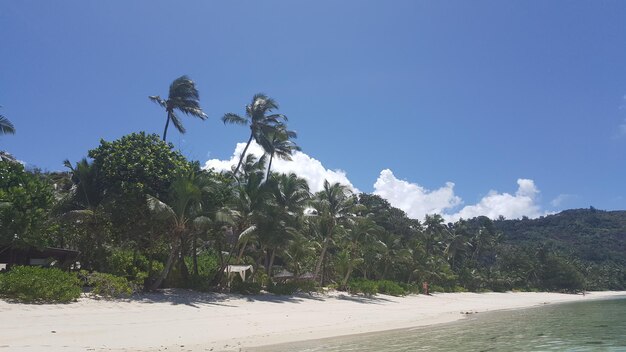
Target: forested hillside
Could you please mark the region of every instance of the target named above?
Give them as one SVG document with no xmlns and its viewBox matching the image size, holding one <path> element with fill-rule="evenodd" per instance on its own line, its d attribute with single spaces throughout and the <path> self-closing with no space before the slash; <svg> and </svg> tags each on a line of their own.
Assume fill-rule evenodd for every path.
<svg viewBox="0 0 626 352">
<path fill-rule="evenodd" d="M 610 262 L 618 263 L 622 265 L 626 265 L 626 211 L 604 211 L 591 208 L 589 209 L 577 209 L 567 210 L 560 213 L 536 219 L 506 220 L 493 222 L 497 229 L 505 234 L 504 242 L 519 245 L 531 245 L 544 244 L 558 250 L 572 255 L 582 260 L 599 263 Z"/>
<path fill-rule="evenodd" d="M 494 226 L 502 235 L 502 246 L 517 249 L 517 257 L 524 256 L 541 260 L 547 254 L 556 255 L 564 261 L 574 266 L 585 278 L 585 287 L 593 289 L 623 289 L 626 282 L 626 211 L 602 211 L 592 207 L 588 209 L 574 209 L 536 219 L 524 218 L 520 220 L 500 220 L 494 221 Z"/>
</svg>

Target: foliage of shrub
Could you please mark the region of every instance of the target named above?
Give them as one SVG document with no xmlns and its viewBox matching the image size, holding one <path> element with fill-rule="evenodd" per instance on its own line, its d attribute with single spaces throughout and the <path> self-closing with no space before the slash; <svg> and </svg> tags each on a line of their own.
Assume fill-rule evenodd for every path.
<svg viewBox="0 0 626 352">
<path fill-rule="evenodd" d="M 136 291 L 136 287 L 130 282 L 126 278 L 117 276 L 110 274 L 96 272 L 90 273 L 81 272 L 81 276 L 83 276 L 88 286 L 92 287 L 91 293 L 107 298 L 121 298 L 128 297 Z"/>
<path fill-rule="evenodd" d="M 296 284 L 295 286 L 293 282 L 286 282 L 284 283 L 271 283 L 267 285 L 267 291 L 273 294 L 278 295 L 291 295 L 298 291 L 297 290 Z"/>
<path fill-rule="evenodd" d="M 217 254 L 213 252 L 206 252 L 197 256 L 198 270 L 198 275 L 191 274 L 189 280 L 189 288 L 201 291 L 209 291 L 211 288 L 211 282 L 219 269 L 219 260 Z M 193 271 L 193 258 L 190 256 L 185 257 L 185 263 L 190 270 Z"/>
<path fill-rule="evenodd" d="M 378 285 L 376 281 L 374 281 L 363 279 L 354 279 L 348 282 L 348 292 L 355 294 L 363 294 L 369 296 L 375 295 L 378 291 Z"/>
<path fill-rule="evenodd" d="M 436 285 L 430 285 L 429 288 L 430 293 L 441 292 L 439 293 L 445 292 L 445 290 L 442 286 Z"/>
<path fill-rule="evenodd" d="M 45 268 L 30 266 L 18 266 L 13 268 L 8 272 L 0 275 L 0 295 L 20 302 L 31 303 L 65 303 L 73 301 L 79 298 L 81 292 L 80 281 L 75 274 L 66 272 L 56 268 Z"/>
<path fill-rule="evenodd" d="M 398 283 L 399 286 L 402 287 L 402 288 L 406 294 L 418 294 L 420 293 L 420 289 L 418 285 L 414 284 Z"/>
<path fill-rule="evenodd" d="M 260 293 L 261 289 L 261 284 L 256 282 L 243 282 L 240 280 L 234 280 L 231 284 L 231 293 L 237 293 L 247 295 L 256 295 Z"/>
<path fill-rule="evenodd" d="M 147 277 L 148 261 L 146 257 L 140 254 L 133 253 L 131 250 L 119 249 L 113 249 L 110 253 L 107 259 L 107 272 L 117 276 L 122 276 L 132 280 L 142 280 Z"/>
<path fill-rule="evenodd" d="M 378 293 L 390 295 L 395 296 L 404 296 L 406 293 L 404 289 L 397 283 L 389 280 L 378 280 L 377 285 Z"/>
<path fill-rule="evenodd" d="M 298 288 L 299 292 L 307 293 L 318 292 L 320 291 L 320 287 L 319 287 L 318 283 L 312 280 L 302 280 L 298 281 L 295 281 L 296 284 Z"/>
<path fill-rule="evenodd" d="M 512 289 L 512 287 L 509 282 L 505 279 L 498 278 L 492 280 L 490 285 L 491 289 L 495 292 L 505 292 Z"/>
<path fill-rule="evenodd" d="M 464 292 L 468 292 L 469 291 L 465 288 L 461 286 L 457 286 L 459 285 L 452 287 L 450 292 L 460 292 L 460 293 Z"/>
<path fill-rule="evenodd" d="M 0 243 L 11 243 L 21 245 L 30 245 L 43 246 L 47 245 L 47 232 L 49 225 L 47 221 L 47 215 L 54 201 L 53 192 L 51 186 L 37 175 L 26 171 L 21 163 L 0 161 L 0 201 L 6 206 L 0 206 Z"/>
<path fill-rule="evenodd" d="M 206 277 L 213 278 L 219 269 L 219 260 L 217 254 L 212 251 L 211 252 L 207 252 L 197 255 L 198 271 L 198 275 Z M 193 268 L 193 258 L 190 256 L 185 257 L 185 262 L 188 268 Z"/>
<path fill-rule="evenodd" d="M 292 281 L 284 283 L 275 283 L 268 284 L 267 288 L 268 292 L 272 293 L 276 295 L 292 295 L 298 292 L 306 293 L 317 292 L 317 286 L 314 281 L 306 280 L 302 281 Z"/>
</svg>

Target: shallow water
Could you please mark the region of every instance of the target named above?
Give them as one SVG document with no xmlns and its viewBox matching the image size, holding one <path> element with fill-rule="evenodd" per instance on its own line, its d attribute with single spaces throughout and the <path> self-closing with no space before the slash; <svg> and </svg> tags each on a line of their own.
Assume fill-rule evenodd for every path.
<svg viewBox="0 0 626 352">
<path fill-rule="evenodd" d="M 626 297 L 617 299 L 549 305 L 528 309 L 475 314 L 465 321 L 420 328 L 302 342 L 274 346 L 261 350 L 278 352 L 297 351 L 303 352 L 332 351 L 390 352 L 427 351 L 626 351 Z"/>
</svg>

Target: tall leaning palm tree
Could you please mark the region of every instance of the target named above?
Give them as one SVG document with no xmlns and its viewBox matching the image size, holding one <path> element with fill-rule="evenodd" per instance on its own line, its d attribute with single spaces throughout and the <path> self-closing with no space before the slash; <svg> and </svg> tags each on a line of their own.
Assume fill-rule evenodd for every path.
<svg viewBox="0 0 626 352">
<path fill-rule="evenodd" d="M 177 110 L 185 114 L 205 120 L 207 116 L 202 110 L 199 104 L 199 94 L 194 82 L 188 76 L 184 75 L 174 80 L 170 86 L 168 99 L 164 100 L 159 96 L 149 96 L 149 99 L 163 107 L 167 113 L 167 118 L 163 134 L 163 140 L 165 141 L 170 120 L 176 129 L 183 135 L 186 131 L 175 111 Z"/>
<path fill-rule="evenodd" d="M 287 117 L 281 114 L 271 114 L 273 111 L 278 109 L 278 105 L 276 101 L 259 92 L 252 99 L 251 103 L 246 106 L 246 113 L 245 117 L 232 113 L 227 113 L 222 117 L 222 121 L 226 124 L 249 125 L 251 131 L 250 136 L 233 173 L 235 179 L 243 161 L 246 153 L 253 139 L 268 152 L 265 148 L 267 147 L 267 136 L 283 127 Z"/>
</svg>

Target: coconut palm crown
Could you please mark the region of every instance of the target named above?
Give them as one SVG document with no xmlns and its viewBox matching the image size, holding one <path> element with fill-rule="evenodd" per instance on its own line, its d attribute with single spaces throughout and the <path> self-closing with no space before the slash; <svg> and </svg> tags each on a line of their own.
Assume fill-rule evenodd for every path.
<svg viewBox="0 0 626 352">
<path fill-rule="evenodd" d="M 284 124 L 287 120 L 286 116 L 282 114 L 271 114 L 273 111 L 278 109 L 278 105 L 276 101 L 262 93 L 257 93 L 252 99 L 251 103 L 246 106 L 246 113 L 245 117 L 232 113 L 228 113 L 223 116 L 222 121 L 226 124 L 249 125 L 251 131 L 250 136 L 233 174 L 236 178 L 239 170 L 243 162 L 244 158 L 249 146 L 253 139 L 262 146 L 267 154 L 276 154 L 271 150 L 267 150 L 268 144 L 268 135 L 284 128 Z"/>
<path fill-rule="evenodd" d="M 176 129 L 183 135 L 186 131 L 176 111 L 179 111 L 187 115 L 199 118 L 203 120 L 207 119 L 207 115 L 202 110 L 199 103 L 199 94 L 194 82 L 188 76 L 183 75 L 172 82 L 169 89 L 168 99 L 164 100 L 159 96 L 149 96 L 149 99 L 163 107 L 167 113 L 167 118 L 163 134 L 163 140 L 165 141 L 170 120 Z"/>
</svg>

